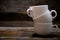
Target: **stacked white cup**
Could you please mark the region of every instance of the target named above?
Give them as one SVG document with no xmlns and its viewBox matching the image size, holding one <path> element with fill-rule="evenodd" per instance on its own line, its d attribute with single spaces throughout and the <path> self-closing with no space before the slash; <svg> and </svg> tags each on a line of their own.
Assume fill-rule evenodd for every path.
<svg viewBox="0 0 60 40">
<path fill-rule="evenodd" d="M 36 33 L 42 35 L 46 35 L 51 33 L 53 28 L 53 26 L 56 26 L 56 29 L 58 29 L 58 26 L 56 25 L 53 25 L 52 22 L 55 17 L 56 19 L 57 14 L 58 13 L 54 10 L 49 11 L 48 6 L 49 5 L 39 5 L 37 6 L 30 6 L 27 10 L 27 12 L 28 16 L 32 17 L 34 21 L 34 28 Z M 55 16 L 50 15 L 52 14 L 53 11 L 55 14 Z"/>
</svg>

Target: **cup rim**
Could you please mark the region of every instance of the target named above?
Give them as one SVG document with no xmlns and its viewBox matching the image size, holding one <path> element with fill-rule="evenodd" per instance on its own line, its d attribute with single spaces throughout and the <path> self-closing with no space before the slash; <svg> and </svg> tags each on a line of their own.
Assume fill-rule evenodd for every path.
<svg viewBox="0 0 60 40">
<path fill-rule="evenodd" d="M 29 6 L 32 7 L 48 7 L 48 5 L 35 5 L 33 6 Z"/>
<path fill-rule="evenodd" d="M 36 23 L 38 22 L 34 23 L 35 24 L 52 24 L 52 22 L 50 23 Z"/>
</svg>

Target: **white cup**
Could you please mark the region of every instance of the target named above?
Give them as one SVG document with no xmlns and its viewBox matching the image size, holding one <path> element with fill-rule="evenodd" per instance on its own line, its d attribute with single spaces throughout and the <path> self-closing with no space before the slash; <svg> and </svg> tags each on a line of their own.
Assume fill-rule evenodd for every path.
<svg viewBox="0 0 60 40">
<path fill-rule="evenodd" d="M 33 18 L 33 19 L 37 17 L 38 15 L 39 17 L 42 13 L 46 12 L 47 9 L 48 11 L 48 5 L 39 5 L 37 6 L 30 6 L 27 10 L 28 17 L 29 16 Z"/>
<path fill-rule="evenodd" d="M 57 16 L 57 12 L 54 10 L 51 11 L 47 10 L 49 11 L 45 12 L 46 13 L 40 16 L 35 19 L 34 18 L 34 22 L 46 23 L 51 23 L 56 16 Z M 51 14 L 53 12 L 54 12 L 55 12 L 55 16 L 53 18 Z"/>
<path fill-rule="evenodd" d="M 48 23 L 52 22 L 53 19 L 57 16 L 57 12 L 54 10 L 49 11 L 48 9 L 48 5 L 40 5 L 36 6 L 30 6 L 27 10 L 27 12 L 28 16 L 29 16 L 33 18 L 33 20 L 36 20 L 39 22 L 39 21 L 42 22 L 46 22 L 44 23 L 50 22 Z M 51 14 L 53 11 L 55 14 L 55 16 L 53 18 Z M 39 20 L 37 20 L 37 19 L 38 19 Z"/>
<path fill-rule="evenodd" d="M 53 30 L 54 27 L 52 26 L 56 26 L 56 28 L 55 33 L 57 31 L 58 27 L 57 25 L 53 25 L 52 23 L 34 23 L 34 29 L 36 33 L 42 35 L 46 35 L 50 34 Z"/>
</svg>

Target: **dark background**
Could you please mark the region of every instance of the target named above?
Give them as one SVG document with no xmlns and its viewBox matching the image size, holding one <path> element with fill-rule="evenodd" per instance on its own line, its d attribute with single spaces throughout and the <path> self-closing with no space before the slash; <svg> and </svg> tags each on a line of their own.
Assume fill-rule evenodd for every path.
<svg viewBox="0 0 60 40">
<path fill-rule="evenodd" d="M 58 15 L 57 16 L 53 21 L 53 23 L 55 23 L 59 25 L 60 23 L 60 1 L 58 0 L 0 0 L 0 21 L 9 21 L 7 22 L 12 21 L 32 21 L 33 22 L 32 18 L 27 15 L 26 12 L 26 10 L 30 7 L 28 6 L 39 5 L 46 5 L 47 4 L 49 6 L 49 10 L 54 10 L 52 9 L 56 10 Z M 1 24 L 1 23 L 0 22 L 0 24 Z"/>
</svg>

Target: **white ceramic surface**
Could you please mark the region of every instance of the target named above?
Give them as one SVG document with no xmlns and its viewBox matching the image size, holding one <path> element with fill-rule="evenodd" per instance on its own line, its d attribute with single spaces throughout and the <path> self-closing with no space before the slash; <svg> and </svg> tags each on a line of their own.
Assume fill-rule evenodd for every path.
<svg viewBox="0 0 60 40">
<path fill-rule="evenodd" d="M 32 17 L 35 23 L 35 20 L 37 22 L 39 22 L 42 23 L 40 22 L 45 23 L 51 23 L 53 19 L 57 16 L 57 12 L 54 10 L 49 11 L 48 6 L 49 5 L 40 5 L 36 6 L 30 6 L 27 10 L 27 12 L 28 16 Z M 53 18 L 51 14 L 53 11 L 55 14 L 55 16 Z M 38 19 L 38 20 L 37 21 L 37 19 Z"/>
<path fill-rule="evenodd" d="M 27 10 L 27 12 L 28 16 L 33 17 L 33 19 L 37 17 L 38 16 L 39 16 L 45 12 L 47 9 L 48 11 L 48 5 L 40 5 L 36 6 L 30 6 Z"/>
<path fill-rule="evenodd" d="M 53 25 L 52 23 L 34 23 L 34 29 L 36 33 L 42 35 L 46 35 L 51 33 L 53 28 L 55 28 L 52 26 L 56 26 L 56 30 L 54 31 L 57 31 L 58 27 L 57 25 Z"/>
</svg>

